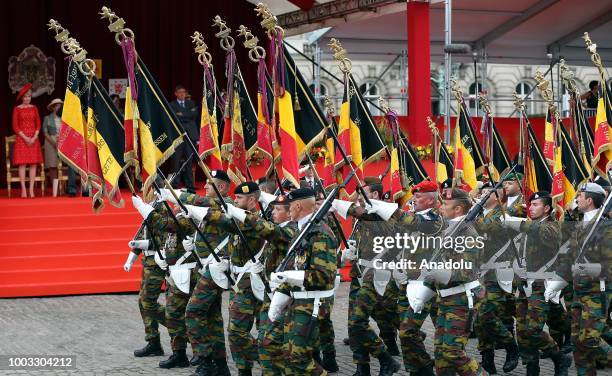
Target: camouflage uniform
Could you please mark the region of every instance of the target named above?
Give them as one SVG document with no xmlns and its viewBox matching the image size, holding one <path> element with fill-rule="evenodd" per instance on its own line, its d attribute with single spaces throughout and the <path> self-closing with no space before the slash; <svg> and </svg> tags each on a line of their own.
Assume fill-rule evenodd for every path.
<svg viewBox="0 0 612 376">
<path fill-rule="evenodd" d="M 522 222 L 521 230 L 527 237 L 523 244 L 528 281 L 522 283 L 519 292 L 519 297 L 516 309 L 517 321 L 517 336 L 521 357 L 526 364 L 532 363 L 534 367 L 538 364 L 541 351 L 545 357 L 556 357 L 560 354 L 558 345 L 547 332 L 542 331 L 550 310 L 550 304 L 544 300 L 544 280 L 540 277 L 530 278 L 529 274 L 537 271 L 551 259 L 559 250 L 561 235 L 560 225 L 549 218 Z M 531 295 L 527 296 L 525 290 L 531 281 L 534 281 L 531 285 Z"/>
<path fill-rule="evenodd" d="M 488 270 L 484 276 L 485 296 L 478 304 L 475 328 L 478 338 L 478 348 L 480 352 L 495 350 L 496 343 L 502 343 L 506 348 L 514 344 L 513 330 L 505 326 L 502 319 L 507 304 L 514 304 L 514 299 L 509 301 L 510 294 L 501 289 L 496 277 L 495 270 Z M 482 259 L 485 263 L 493 257 L 511 238 L 507 235 L 507 231 L 501 225 L 502 210 L 500 206 L 496 206 L 475 221 L 475 227 L 479 234 L 486 235 L 486 240 Z M 511 262 L 515 256 L 511 249 L 512 245 L 501 255 L 492 262 Z"/>
<path fill-rule="evenodd" d="M 210 358 L 216 362 L 225 362 L 227 357 L 222 313 L 221 309 L 223 289 L 214 282 L 207 267 L 205 267 L 198 279 L 195 287 L 186 308 L 185 318 L 188 335 L 195 355 L 204 358 Z M 204 221 L 200 226 L 201 230 L 210 246 L 216 248 L 227 235 L 225 231 L 221 231 L 218 226 L 212 225 Z M 217 201 L 204 197 L 183 192 L 180 197 L 181 202 L 191 205 L 216 208 L 220 206 Z M 207 259 L 211 252 L 198 233 L 195 240 L 195 251 L 201 260 Z M 227 249 L 224 247 L 218 251 L 219 257 L 227 256 Z M 226 196 L 225 201 L 231 203 L 231 199 Z"/>
<path fill-rule="evenodd" d="M 268 311 L 270 304 L 270 296 L 266 293 L 261 307 L 259 317 L 258 348 L 259 362 L 261 366 L 263 376 L 275 376 L 284 374 L 285 364 L 285 359 L 283 355 L 284 319 L 280 316 L 276 321 L 271 322 L 268 317 Z M 276 225 L 270 222 L 264 220 L 250 213 L 247 217 L 247 222 L 255 229 L 259 236 L 267 241 L 262 258 L 266 276 L 275 271 L 285 256 L 291 241 L 297 234 L 297 224 L 294 222 L 287 222 L 286 224 Z"/>
<path fill-rule="evenodd" d="M 467 355 L 465 349 L 469 335 L 469 327 L 474 308 L 470 306 L 470 301 L 465 291 L 444 296 L 447 289 L 459 287 L 477 280 L 477 268 L 481 260 L 481 250 L 475 247 L 471 248 L 466 247 L 463 252 L 446 251 L 444 260 L 471 262 L 471 268 L 467 264 L 465 269 L 453 269 L 451 279 L 447 286 L 438 286 L 438 311 L 435 326 L 434 351 L 436 374 L 441 375 L 454 374 L 455 372 L 460 375 L 482 375 L 486 374 L 477 361 Z M 479 235 L 470 224 L 466 224 L 464 228 L 455 233 L 454 237 L 471 237 L 475 238 Z M 477 304 L 484 293 L 483 289 L 477 287 L 470 291 L 473 300 L 472 304 Z M 450 222 L 445 234 L 449 234 L 453 226 L 457 225 L 457 222 Z"/>
<path fill-rule="evenodd" d="M 258 360 L 256 340 L 250 334 L 253 324 L 258 324 L 258 317 L 261 304 L 252 291 L 249 272 L 245 272 L 237 285 L 238 291 L 230 290 L 228 337 L 233 360 L 239 370 L 251 370 L 253 363 Z M 247 223 L 238 225 L 247 239 L 248 247 L 244 245 L 240 237 L 236 235 L 237 231 L 233 221 L 220 211 L 212 211 L 207 216 L 206 220 L 210 223 L 216 225 L 223 231 L 233 233 L 227 246 L 230 259 L 230 268 L 242 267 L 251 260 L 251 252 L 257 253 L 262 249 L 264 242 L 259 236 L 256 228 Z M 233 276 L 237 279 L 237 273 Z"/>
<path fill-rule="evenodd" d="M 578 375 L 595 375 L 598 366 L 612 367 L 612 351 L 609 344 L 605 341 L 605 337 L 609 335 L 610 328 L 606 326 L 606 320 L 609 316 L 608 303 L 612 301 L 612 284 L 610 280 L 612 273 L 612 258 L 610 250 L 612 249 L 612 221 L 608 219 L 602 219 L 583 252 L 583 258 L 575 261 L 583 264 L 586 258 L 590 263 L 601 263 L 601 273 L 597 278 L 593 279 L 589 277 L 575 275 L 573 280 L 574 298 L 571 308 L 572 322 L 572 340 L 574 347 L 574 358 Z M 593 223 L 592 221 L 584 226 L 580 224 L 570 240 L 570 246 L 574 257 L 578 257 L 580 250 Z"/>
<path fill-rule="evenodd" d="M 159 340 L 159 324 L 165 326 L 165 306 L 158 303 L 158 299 L 161 292 L 166 272 L 155 263 L 154 256 L 146 256 L 142 251 L 150 251 L 136 248 L 131 251 L 136 254 L 142 254 L 142 270 L 138 304 L 145 330 L 145 341 Z M 163 244 L 160 234 L 156 232 L 154 235 L 157 246 L 161 247 Z M 149 248 L 153 250 L 153 243 Z M 140 238 L 145 239 L 146 235 Z"/>
<path fill-rule="evenodd" d="M 294 294 L 298 294 L 304 291 L 329 291 L 334 289 L 334 283 L 337 269 L 336 262 L 336 249 L 338 245 L 330 228 L 324 223 L 318 223 L 312 228 L 305 240 L 305 245 L 296 250 L 295 256 L 290 262 L 286 269 L 305 270 L 305 274 L 302 291 L 298 288 L 293 288 L 286 283 L 279 286 L 278 291 L 287 295 L 293 295 L 294 297 L 285 315 L 284 338 L 284 348 L 287 358 L 286 375 L 323 375 L 327 372 L 317 363 L 313 359 L 312 353 L 319 335 L 319 327 L 318 322 L 313 322 L 314 300 L 310 299 L 295 298 Z M 322 298 L 319 314 L 324 316 L 326 309 L 330 309 L 329 298 Z"/>
<path fill-rule="evenodd" d="M 153 230 L 167 233 L 165 245 L 166 257 L 166 261 L 169 266 L 174 265 L 185 253 L 182 243 L 186 236 L 192 235 L 195 230 L 188 219 L 181 215 L 178 216 L 178 223 L 169 215 L 163 210 L 158 209 L 152 212 L 147 219 Z M 168 283 L 168 287 L 166 295 L 166 324 L 171 340 L 172 351 L 185 350 L 187 345 L 187 335 L 185 323 L 185 311 L 190 295 L 181 291 L 172 283 Z M 190 284 L 190 292 L 192 291 L 199 275 L 196 267 L 191 269 Z M 195 255 L 191 254 L 182 262 L 185 264 L 196 262 Z"/>
</svg>

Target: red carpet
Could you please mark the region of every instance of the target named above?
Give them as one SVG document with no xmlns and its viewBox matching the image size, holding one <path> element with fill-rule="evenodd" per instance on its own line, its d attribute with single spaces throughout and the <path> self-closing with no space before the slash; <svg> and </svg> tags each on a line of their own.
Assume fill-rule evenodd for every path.
<svg viewBox="0 0 612 376">
<path fill-rule="evenodd" d="M 82 294 L 137 291 L 140 279 L 140 259 L 136 262 L 131 272 L 125 273 L 122 268 L 129 250 L 126 243 L 132 238 L 140 223 L 140 217 L 128 201 L 122 210 L 107 205 L 101 214 L 93 214 L 91 207 L 91 198 L 47 197 L 30 199 L 8 198 L 3 191 L 0 197 L 0 297 L 17 297 Z M 129 193 L 123 196 L 129 200 Z"/>
</svg>

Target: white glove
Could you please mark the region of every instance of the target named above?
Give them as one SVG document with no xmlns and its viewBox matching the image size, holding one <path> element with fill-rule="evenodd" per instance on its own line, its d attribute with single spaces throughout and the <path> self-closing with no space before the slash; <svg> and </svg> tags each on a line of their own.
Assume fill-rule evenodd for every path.
<svg viewBox="0 0 612 376">
<path fill-rule="evenodd" d="M 285 309 L 290 303 L 291 297 L 287 295 L 277 291 L 273 294 L 268 312 L 268 318 L 273 322 L 277 320 L 282 314 Z"/>
<path fill-rule="evenodd" d="M 206 216 L 208 212 L 209 208 L 207 207 L 202 207 L 190 205 L 185 205 L 188 211 L 188 216 L 193 219 L 199 222 L 202 222 Z"/>
<path fill-rule="evenodd" d="M 177 200 L 175 198 L 172 194 L 172 193 L 169 189 L 161 188 L 158 197 L 159 197 L 159 201 L 168 201 L 174 204 L 178 204 Z M 180 197 L 180 196 L 182 192 L 179 190 L 174 189 L 174 194 L 175 192 L 176 197 Z"/>
<path fill-rule="evenodd" d="M 305 276 L 305 270 L 291 270 L 289 271 L 285 271 L 271 274 L 271 280 L 272 280 L 279 284 L 285 283 L 285 282 L 293 286 L 298 287 L 303 287 L 304 280 Z"/>
<path fill-rule="evenodd" d="M 131 251 L 128 255 L 127 259 L 123 267 L 124 271 L 129 272 L 138 256 L 136 253 L 132 252 Z"/>
<path fill-rule="evenodd" d="M 392 273 L 392 275 L 394 279 L 398 285 L 403 285 L 408 283 L 408 278 L 406 274 L 402 271 L 398 269 L 394 269 Z"/>
<path fill-rule="evenodd" d="M 277 198 L 275 195 L 266 192 L 260 191 L 260 196 L 258 200 L 261 203 L 264 210 L 267 210 L 269 204 Z"/>
<path fill-rule="evenodd" d="M 166 270 L 168 269 L 168 265 L 165 259 L 162 260 L 160 257 L 160 252 L 155 252 L 154 257 L 154 259 L 156 263 L 162 270 Z M 162 256 L 165 258 L 165 255 Z M 163 252 L 162 250 L 161 252 Z"/>
<path fill-rule="evenodd" d="M 383 219 L 383 220 L 388 221 L 394 213 L 398 208 L 398 204 L 394 203 L 390 203 L 378 200 L 370 199 L 371 205 L 367 204 L 365 208 L 369 214 L 375 213 Z"/>
<path fill-rule="evenodd" d="M 182 244 L 185 251 L 188 252 L 193 252 L 194 248 L 195 250 L 195 246 L 194 237 L 192 236 L 186 236 L 184 240 L 182 240 Z"/>
<path fill-rule="evenodd" d="M 332 203 L 332 209 L 336 211 L 343 219 L 347 219 L 348 215 L 348 212 L 350 208 L 354 203 L 350 201 L 349 201 L 334 199 Z"/>
<path fill-rule="evenodd" d="M 348 260 L 353 261 L 357 259 L 357 250 L 355 246 L 353 245 L 349 245 L 349 248 L 342 249 L 341 262 L 343 264 Z"/>
<path fill-rule="evenodd" d="M 516 217 L 511 216 L 507 214 L 505 214 L 501 219 L 502 226 L 513 230 L 520 233 L 520 229 L 521 223 L 527 220 L 526 218 Z"/>
<path fill-rule="evenodd" d="M 153 206 L 150 205 L 145 203 L 144 202 L 139 196 L 132 196 L 132 201 L 133 205 L 143 218 L 146 219 L 154 210 Z"/>
<path fill-rule="evenodd" d="M 220 263 L 215 260 L 214 260 L 209 264 L 209 268 L 216 269 L 216 271 L 220 274 L 227 272 L 229 268 L 229 264 L 228 260 L 224 259 L 221 259 Z"/>
<path fill-rule="evenodd" d="M 246 210 L 241 209 L 229 203 L 227 203 L 227 210 L 226 212 L 229 217 L 236 219 L 243 223 L 244 223 L 245 220 L 247 215 Z"/>
<path fill-rule="evenodd" d="M 148 250 L 149 248 L 150 241 L 147 239 L 143 239 L 145 240 L 133 240 L 128 242 L 128 247 L 129 245 L 130 249 L 135 249 Z"/>
<path fill-rule="evenodd" d="M 257 263 L 252 264 L 250 268 L 250 272 L 254 274 L 259 274 L 264 271 L 264 267 L 262 263 L 259 261 L 255 262 Z"/>
</svg>

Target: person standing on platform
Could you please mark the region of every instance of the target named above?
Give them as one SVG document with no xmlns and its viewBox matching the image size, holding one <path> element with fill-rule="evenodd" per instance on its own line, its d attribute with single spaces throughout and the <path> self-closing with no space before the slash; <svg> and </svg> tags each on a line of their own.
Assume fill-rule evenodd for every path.
<svg viewBox="0 0 612 376">
<path fill-rule="evenodd" d="M 44 148 L 45 166 L 48 170 L 52 184 L 52 191 L 53 197 L 57 197 L 59 183 L 58 176 L 58 160 L 57 137 L 60 131 L 61 123 L 61 116 L 59 113 L 63 103 L 62 99 L 55 98 L 47 105 L 47 109 L 52 112 L 43 119 L 43 132 L 45 139 Z"/>
<path fill-rule="evenodd" d="M 192 143 L 197 146 L 199 138 L 199 131 L 198 118 L 200 114 L 197 107 L 193 101 L 187 98 L 187 91 L 185 87 L 179 84 L 175 88 L 174 94 L 177 100 L 170 102 L 170 106 L 177 116 Z M 190 147 L 186 144 L 187 140 L 178 146 L 171 160 L 171 165 L 172 171 L 178 171 L 183 162 L 190 158 L 192 151 Z M 174 188 L 177 188 L 182 182 L 187 190 L 191 193 L 195 193 L 195 188 L 192 176 L 192 168 L 185 168 L 175 180 Z"/>
<path fill-rule="evenodd" d="M 589 90 L 580 96 L 580 99 L 586 101 L 586 109 L 596 109 L 598 104 L 599 96 L 599 90 L 600 86 L 599 81 L 594 80 L 589 83 Z"/>
<path fill-rule="evenodd" d="M 17 137 L 14 146 L 12 160 L 12 164 L 18 166 L 21 189 L 21 198 L 27 198 L 26 190 L 25 177 L 26 166 L 29 166 L 29 197 L 34 198 L 34 186 L 36 174 L 36 166 L 43 161 L 40 143 L 38 138 L 41 126 L 38 110 L 35 106 L 31 104 L 32 94 L 31 88 L 33 84 L 27 83 L 22 87 L 17 96 L 16 100 L 22 103 L 13 108 L 12 127 Z"/>
</svg>

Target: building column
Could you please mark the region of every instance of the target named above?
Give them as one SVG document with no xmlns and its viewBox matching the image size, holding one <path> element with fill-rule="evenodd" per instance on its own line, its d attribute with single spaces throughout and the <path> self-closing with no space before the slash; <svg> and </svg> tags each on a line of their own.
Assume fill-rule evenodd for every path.
<svg viewBox="0 0 612 376">
<path fill-rule="evenodd" d="M 430 56 L 430 25 L 429 2 L 409 0 L 407 4 L 407 19 L 408 85 L 409 112 L 407 131 L 410 142 L 414 145 L 422 145 L 431 143 L 431 134 L 426 123 L 426 117 L 431 115 Z"/>
</svg>

